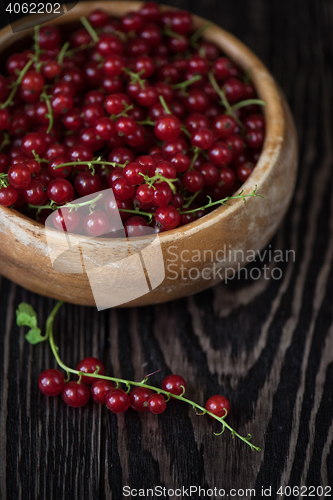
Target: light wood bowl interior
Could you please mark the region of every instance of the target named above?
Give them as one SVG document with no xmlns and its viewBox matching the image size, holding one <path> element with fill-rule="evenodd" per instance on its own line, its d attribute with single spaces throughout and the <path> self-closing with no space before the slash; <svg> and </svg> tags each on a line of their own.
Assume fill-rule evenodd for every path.
<svg viewBox="0 0 333 500">
<path fill-rule="evenodd" d="M 257 166 L 242 187 L 245 195 L 251 193 L 257 184 L 257 190 L 264 198 L 248 198 L 246 205 L 242 200 L 233 200 L 229 206 L 223 206 L 189 225 L 159 234 L 166 270 L 165 280 L 151 292 L 121 306 L 139 306 L 160 303 L 195 293 L 211 286 L 220 280 L 217 269 L 223 278 L 227 269 L 236 269 L 246 263 L 243 257 L 249 250 L 259 251 L 266 246 L 276 231 L 286 212 L 294 190 L 297 170 L 297 138 L 294 124 L 289 108 L 281 91 L 263 63 L 242 43 L 232 35 L 213 24 L 204 34 L 205 39 L 215 42 L 223 52 L 245 71 L 249 71 L 260 98 L 265 101 L 266 135 L 263 151 Z M 13 209 L 0 207 L 0 270 L 5 277 L 34 292 L 56 299 L 84 305 L 95 306 L 95 301 L 92 293 L 87 274 L 63 273 L 52 268 L 44 226 Z M 141 2 L 121 1 L 80 3 L 64 16 L 56 19 L 51 22 L 69 28 L 82 16 L 88 15 L 97 6 L 117 17 L 129 10 L 139 10 Z M 13 34 L 9 26 L 0 31 L 0 51 L 2 60 L 18 46 L 29 32 L 25 31 Z M 239 257 L 220 261 L 185 262 L 181 256 L 190 257 L 195 252 L 212 251 L 214 256 L 223 249 L 236 250 Z M 182 279 L 181 265 L 188 270 L 194 267 L 198 269 L 198 279 Z M 115 240 L 100 239 L 96 245 L 96 251 L 104 252 L 106 247 L 116 246 Z M 169 273 L 171 245 L 178 258 Z M 206 21 L 194 15 L 195 28 L 199 28 Z M 144 247 L 146 242 L 142 239 L 137 243 Z M 176 272 L 179 278 L 174 279 Z"/>
</svg>

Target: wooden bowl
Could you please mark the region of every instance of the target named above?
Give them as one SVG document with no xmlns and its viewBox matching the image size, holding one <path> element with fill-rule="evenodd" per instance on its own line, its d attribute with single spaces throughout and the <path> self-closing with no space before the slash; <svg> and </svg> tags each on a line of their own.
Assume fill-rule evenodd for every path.
<svg viewBox="0 0 333 500">
<path fill-rule="evenodd" d="M 294 124 L 289 108 L 281 91 L 264 65 L 247 47 L 236 38 L 216 25 L 212 25 L 204 34 L 204 38 L 217 44 L 223 52 L 245 71 L 249 71 L 260 98 L 265 101 L 266 137 L 261 157 L 253 172 L 243 186 L 244 194 L 250 194 L 257 184 L 257 190 L 264 198 L 248 198 L 246 203 L 239 199 L 231 201 L 229 206 L 222 206 L 200 219 L 185 226 L 160 234 L 159 239 L 165 263 L 165 278 L 159 286 L 144 295 L 119 306 L 140 306 L 165 302 L 192 294 L 214 285 L 234 269 L 246 265 L 248 252 L 258 252 L 266 246 L 276 231 L 287 210 L 294 190 L 297 168 L 297 138 Z M 56 299 L 83 305 L 95 306 L 95 302 L 87 274 L 69 273 L 74 267 L 67 269 L 67 273 L 57 271 L 52 267 L 44 226 L 12 209 L 0 207 L 0 268 L 3 275 L 18 284 L 34 292 Z M 58 18 L 51 23 L 70 28 L 82 16 L 88 15 L 96 6 L 96 2 L 85 2 L 79 4 L 64 16 Z M 27 31 L 13 34 L 9 26 L 0 31 L 0 52 L 4 59 L 27 35 Z M 142 3 L 129 1 L 98 2 L 98 7 L 115 16 L 120 16 L 127 11 L 139 9 Z M 117 240 L 99 239 L 93 250 L 98 254 L 117 247 Z M 195 29 L 201 26 L 207 21 L 194 15 Z M 136 245 L 146 247 L 145 238 L 136 238 Z M 22 19 L 18 22 L 24 26 L 26 19 Z"/>
</svg>

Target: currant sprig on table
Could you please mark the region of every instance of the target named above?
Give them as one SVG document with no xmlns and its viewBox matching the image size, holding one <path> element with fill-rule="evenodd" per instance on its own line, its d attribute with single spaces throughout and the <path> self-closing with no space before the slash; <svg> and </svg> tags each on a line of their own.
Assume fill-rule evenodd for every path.
<svg viewBox="0 0 333 500">
<path fill-rule="evenodd" d="M 184 397 L 186 386 L 185 380 L 180 375 L 169 375 L 163 380 L 161 388 L 147 384 L 150 376 L 157 372 L 148 375 L 140 382 L 133 381 L 104 375 L 104 367 L 101 361 L 92 357 L 86 358 L 80 361 L 75 369 L 66 366 L 62 361 L 59 355 L 59 350 L 54 341 L 53 324 L 57 313 L 63 304 L 60 300 L 55 306 L 46 322 L 46 332 L 43 336 L 37 322 L 37 314 L 29 304 L 21 303 L 16 312 L 18 326 L 28 326 L 30 330 L 25 337 L 28 342 L 34 345 L 48 340 L 54 356 L 58 364 L 67 373 L 67 378 L 57 369 L 48 369 L 40 375 L 38 383 L 41 392 L 47 396 L 56 396 L 61 394 L 66 404 L 72 407 L 81 407 L 86 405 L 91 397 L 97 404 L 105 404 L 115 414 L 123 413 L 130 407 L 136 411 L 141 412 L 149 411 L 154 414 L 159 414 L 165 411 L 167 404 L 170 398 L 179 400 L 190 405 L 198 415 L 208 415 L 222 424 L 222 431 L 216 435 L 222 434 L 226 429 L 230 431 L 233 437 L 237 437 L 248 445 L 252 450 L 261 451 L 250 442 L 251 435 L 244 437 L 238 434 L 225 420 L 230 411 L 229 401 L 223 396 L 215 395 L 209 398 L 204 407 Z M 70 381 L 70 374 L 77 375 L 78 380 Z M 88 386 L 92 386 L 90 392 Z M 124 386 L 123 390 L 120 386 Z"/>
</svg>

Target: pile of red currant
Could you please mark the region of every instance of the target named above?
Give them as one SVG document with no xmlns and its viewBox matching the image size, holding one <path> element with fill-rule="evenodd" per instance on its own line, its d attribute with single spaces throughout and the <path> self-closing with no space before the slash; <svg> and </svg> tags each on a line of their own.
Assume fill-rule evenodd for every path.
<svg viewBox="0 0 333 500">
<path fill-rule="evenodd" d="M 64 376 L 59 370 L 53 369 L 46 370 L 40 375 L 38 383 L 40 391 L 47 396 L 56 396 L 60 394 L 67 405 L 75 408 L 85 406 L 91 397 L 97 404 L 105 404 L 114 414 L 123 413 L 130 407 L 138 412 L 150 412 L 154 414 L 159 414 L 165 411 L 167 402 L 172 395 L 183 396 L 186 389 L 186 383 L 183 377 L 176 375 L 169 375 L 162 381 L 162 391 L 168 394 L 167 400 L 163 394 L 156 392 L 145 386 L 146 379 L 131 390 L 131 383 L 127 381 L 128 387 L 127 391 L 115 386 L 111 380 L 98 378 L 98 375 L 104 375 L 104 367 L 101 361 L 90 356 L 80 361 L 75 369 L 79 372 L 95 374 L 95 378 L 79 374 L 79 380 L 66 382 Z M 230 412 L 230 404 L 224 396 L 216 395 L 208 399 L 205 406 L 206 410 L 219 417 L 223 417 Z M 91 392 L 88 387 L 91 386 Z"/>
<path fill-rule="evenodd" d="M 131 228 L 151 226 L 158 232 L 187 224 L 213 210 L 218 202 L 235 193 L 249 176 L 258 161 L 265 135 L 265 119 L 261 112 L 263 102 L 258 99 L 250 78 L 226 57 L 216 45 L 201 38 L 208 25 L 194 32 L 191 14 L 184 11 L 162 10 L 153 2 L 146 2 L 137 13 L 130 12 L 115 20 L 102 10 L 95 10 L 86 18 L 81 18 L 82 27 L 68 37 L 55 26 L 36 27 L 32 48 L 11 55 L 6 62 L 7 75 L 0 75 L 0 205 L 13 207 L 43 222 L 54 210 L 79 198 L 112 188 L 127 234 L 137 234 Z M 54 212 L 53 225 L 74 233 L 84 230 L 90 236 L 106 235 L 110 230 L 108 216 L 111 200 L 103 200 L 103 204 L 92 206 L 82 221 L 76 209 L 68 208 Z"/>
</svg>

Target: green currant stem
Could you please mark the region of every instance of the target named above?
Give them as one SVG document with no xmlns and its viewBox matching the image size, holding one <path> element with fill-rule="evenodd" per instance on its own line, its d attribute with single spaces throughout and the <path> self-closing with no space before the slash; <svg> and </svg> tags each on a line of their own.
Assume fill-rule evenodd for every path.
<svg viewBox="0 0 333 500">
<path fill-rule="evenodd" d="M 65 57 L 68 56 L 70 56 L 82 50 L 87 50 L 93 48 L 95 44 L 92 42 L 88 44 L 83 44 L 80 46 L 73 49 L 67 50 L 66 49 Z"/>
<path fill-rule="evenodd" d="M 93 41 L 96 43 L 99 41 L 99 36 L 86 18 L 82 16 L 80 19 L 81 22 L 90 35 Z"/>
<path fill-rule="evenodd" d="M 232 115 L 235 120 L 239 126 L 243 127 L 243 125 L 240 121 L 238 117 L 235 113 L 233 109 L 228 101 L 224 92 L 219 86 L 212 72 L 211 71 L 208 73 L 208 77 L 215 91 L 216 91 L 220 98 L 222 103 L 226 110 L 226 114 Z"/>
<path fill-rule="evenodd" d="M 146 212 L 145 212 L 138 210 L 124 209 L 118 208 L 118 210 L 122 212 L 129 213 L 142 216 L 149 217 L 149 223 L 151 222 L 153 218 L 153 214 Z"/>
<path fill-rule="evenodd" d="M 118 115 L 112 114 L 114 115 L 110 115 L 110 119 L 114 121 L 115 120 L 120 117 L 124 116 L 128 116 L 127 112 L 134 108 L 134 106 L 132 103 L 131 105 L 127 105 L 125 109 L 120 113 Z"/>
<path fill-rule="evenodd" d="M 142 173 L 139 174 L 142 175 L 144 179 L 146 184 L 150 185 L 152 187 L 153 183 L 155 182 L 159 183 L 161 182 L 165 182 L 168 184 L 174 194 L 176 191 L 176 187 L 172 184 L 178 180 L 176 179 L 170 179 L 163 176 L 158 173 L 155 176 L 151 177 Z"/>
<path fill-rule="evenodd" d="M 252 193 L 244 195 L 242 195 L 243 191 L 243 190 L 237 195 L 232 196 L 224 198 L 224 199 L 213 202 L 212 201 L 210 197 L 208 195 L 209 203 L 204 206 L 192 210 L 186 211 L 184 211 L 180 212 L 181 215 L 190 213 L 194 213 L 198 211 L 206 209 L 216 205 L 221 205 L 228 204 L 227 202 L 234 199 L 242 199 L 245 203 L 246 201 L 245 197 L 259 197 L 263 198 L 263 196 L 261 195 L 256 194 L 257 186 L 256 184 L 255 188 Z"/>
<path fill-rule="evenodd" d="M 207 414 L 222 424 L 224 430 L 226 427 L 231 432 L 233 437 L 236 436 L 250 446 L 252 450 L 260 451 L 260 448 L 254 446 L 249 440 L 251 437 L 246 438 L 240 435 L 225 422 L 226 413 L 223 417 L 219 417 L 210 412 L 200 405 L 184 397 L 183 395 L 185 391 L 183 386 L 183 394 L 178 396 L 159 388 L 147 384 L 142 382 L 138 382 L 97 374 L 99 373 L 84 373 L 84 375 L 89 377 L 106 380 L 109 380 L 118 384 L 124 384 L 129 391 L 131 386 L 143 387 L 152 391 L 163 395 L 168 399 L 171 397 L 189 404 L 193 409 L 201 411 L 201 414 Z M 50 316 L 47 321 L 46 325 L 46 333 L 45 337 L 49 339 L 51 349 L 58 364 L 67 374 L 72 373 L 82 377 L 82 372 L 71 368 L 65 365 L 62 361 L 58 353 L 58 348 L 54 342 L 53 331 L 53 324 L 55 316 L 60 308 L 64 303 L 60 301 L 56 305 L 52 311 Z"/>
<path fill-rule="evenodd" d="M 3 140 L 0 146 L 0 151 L 2 151 L 5 147 L 7 145 L 11 144 L 10 137 L 9 139 L 9 134 L 6 132 L 5 131 Z"/>
<path fill-rule="evenodd" d="M 40 54 L 41 50 L 40 51 L 39 36 L 39 26 L 35 26 L 34 31 L 34 39 L 35 53 L 36 71 L 39 72 L 40 72 L 40 68 L 42 64 L 39 61 Z"/>
<path fill-rule="evenodd" d="M 124 73 L 125 73 L 131 77 L 131 81 L 138 82 L 142 89 L 146 88 L 145 87 L 145 82 L 141 77 L 144 72 L 144 70 L 142 70 L 138 73 L 136 73 L 132 71 L 125 67 L 122 68 L 122 69 Z"/>
<path fill-rule="evenodd" d="M 174 38 L 176 38 L 180 40 L 183 40 L 184 38 L 183 36 L 177 33 L 173 32 L 170 28 L 166 27 L 164 30 L 164 34 L 167 36 Z"/>
<path fill-rule="evenodd" d="M 212 23 L 208 21 L 195 32 L 193 34 L 190 38 L 190 45 L 195 48 L 196 48 L 197 44 L 197 41 L 201 38 L 203 34 L 212 24 Z"/>
<path fill-rule="evenodd" d="M 160 94 L 159 99 L 163 107 L 167 114 L 172 114 L 163 96 L 161 96 Z"/>
<path fill-rule="evenodd" d="M 89 200 L 85 202 L 75 204 L 71 203 L 66 204 L 66 208 L 70 208 L 70 213 L 73 209 L 78 210 L 78 208 L 89 205 L 91 209 L 95 207 L 95 203 L 103 196 L 103 193 L 99 193 L 93 200 Z"/>
<path fill-rule="evenodd" d="M 190 79 L 183 82 L 178 83 L 173 85 L 172 86 L 173 89 L 184 89 L 191 85 L 192 84 L 202 79 L 202 76 L 200 75 L 196 75 Z"/>
<path fill-rule="evenodd" d="M 64 58 L 68 48 L 69 48 L 70 44 L 70 42 L 66 42 L 63 46 L 58 56 L 58 60 L 57 60 L 59 65 L 62 65 Z"/>
<path fill-rule="evenodd" d="M 48 112 L 45 116 L 48 118 L 49 122 L 48 128 L 46 132 L 46 134 L 49 134 L 52 129 L 54 122 L 53 110 L 52 109 L 49 96 L 47 94 L 44 90 L 41 95 L 41 99 L 45 101 L 47 106 Z"/>
<path fill-rule="evenodd" d="M 199 155 L 201 150 L 199 148 L 195 148 L 194 153 L 194 155 L 191 162 L 190 166 L 188 170 L 193 170 L 194 166 L 195 163 Z"/>
<path fill-rule="evenodd" d="M 200 191 L 197 191 L 197 192 L 193 194 L 194 195 L 189 198 L 188 197 L 186 204 L 183 205 L 183 208 L 188 208 L 196 198 L 198 195 Z"/>
<path fill-rule="evenodd" d="M 10 94 L 7 99 L 1 106 L 2 109 L 5 109 L 8 105 L 12 104 L 12 100 L 15 95 L 22 80 L 24 76 L 34 62 L 34 58 L 31 58 L 26 64 L 19 74 L 19 75 Z"/>
<path fill-rule="evenodd" d="M 239 102 L 232 106 L 233 111 L 237 110 L 245 106 L 250 105 L 260 105 L 265 106 L 266 104 L 266 102 L 260 99 L 248 99 Z"/>
<path fill-rule="evenodd" d="M 127 164 L 128 163 L 122 164 L 115 162 L 110 162 L 104 161 L 100 159 L 96 159 L 98 160 L 84 161 L 70 162 L 58 165 L 59 166 L 54 167 L 54 169 L 62 168 L 66 166 L 70 166 L 85 165 L 89 166 L 92 165 L 103 165 L 101 166 L 108 165 L 114 167 L 119 167 L 124 169 Z"/>
<path fill-rule="evenodd" d="M 34 149 L 32 152 L 36 161 L 38 161 L 40 163 L 49 163 L 49 161 L 47 159 L 41 158 L 39 156 L 35 151 Z"/>
<path fill-rule="evenodd" d="M 4 173 L 2 174 L 0 174 L 0 186 L 3 188 L 7 188 L 9 186 L 8 179 L 8 174 Z"/>
<path fill-rule="evenodd" d="M 181 130 L 190 140 L 191 138 L 192 137 L 190 132 L 187 129 L 185 125 L 181 125 Z"/>
<path fill-rule="evenodd" d="M 155 122 L 152 121 L 147 119 L 148 120 L 140 121 L 135 122 L 140 125 L 155 126 Z"/>
</svg>

